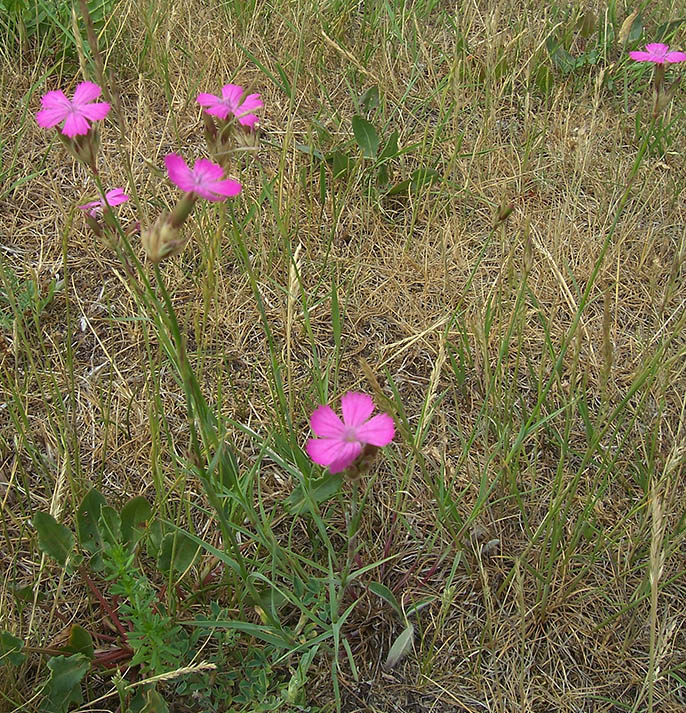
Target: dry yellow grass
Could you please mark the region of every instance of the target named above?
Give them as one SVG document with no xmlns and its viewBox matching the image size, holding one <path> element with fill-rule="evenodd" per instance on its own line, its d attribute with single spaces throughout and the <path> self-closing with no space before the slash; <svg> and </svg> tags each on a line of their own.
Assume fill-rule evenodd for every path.
<svg viewBox="0 0 686 713">
<path fill-rule="evenodd" d="M 287 380 L 294 418 L 305 438 L 308 414 L 314 404 L 312 335 L 322 363 L 334 356 L 329 285 L 336 279 L 343 318 L 343 348 L 337 388 L 373 390 L 359 363 L 366 361 L 388 397 L 390 375 L 411 428 L 431 423 L 425 438 L 405 433 L 392 469 L 381 466 L 359 535 L 365 563 L 393 555 L 379 576 L 407 605 L 433 594 L 437 599 L 418 619 L 415 651 L 391 672 L 381 667 L 400 624 L 371 596 L 354 613 L 347 632 L 362 680 L 340 674 L 344 710 L 415 713 L 447 711 L 640 711 L 676 712 L 686 710 L 684 605 L 684 314 L 684 137 L 677 127 L 667 156 L 644 158 L 570 348 L 541 413 L 549 419 L 510 459 L 510 450 L 552 370 L 621 200 L 638 148 L 632 116 L 649 111 L 649 99 L 632 89 L 629 116 L 592 70 L 585 79 L 559 80 L 546 98 L 529 83 L 555 20 L 533 3 L 466 4 L 452 16 L 470 42 L 464 53 L 438 7 L 421 22 L 408 4 L 395 22 L 378 8 L 375 22 L 364 27 L 356 5 L 258 4 L 252 20 L 241 27 L 219 11 L 194 1 L 118 5 L 127 26 L 106 56 L 121 90 L 127 124 L 126 146 L 137 178 L 141 221 L 147 225 L 173 196 L 161 171 L 163 155 L 178 150 L 187 158 L 205 155 L 194 93 L 216 90 L 231 77 L 263 95 L 262 145 L 239 174 L 245 190 L 235 210 L 261 201 L 243 237 Z M 67 285 L 41 317 L 41 336 L 6 333 L 0 364 L 0 401 L 20 403 L 27 418 L 19 437 L 8 408 L 1 410 L 0 495 L 3 530 L 0 624 L 43 646 L 72 622 L 91 615 L 85 590 L 41 561 L 28 517 L 37 509 L 68 516 L 87 488 L 95 484 L 116 500 L 142 493 L 177 514 L 203 497 L 196 482 L 176 477 L 165 434 L 151 432 L 151 415 L 162 407 L 172 441 L 182 450 L 188 439 L 183 393 L 162 359 L 151 344 L 116 257 L 93 240 L 75 206 L 95 193 L 84 169 L 76 164 L 30 119 L 45 88 L 65 87 L 73 75 L 56 73 L 44 84 L 28 53 L 20 67 L 5 60 L 0 80 L 5 97 L 0 129 L 9 142 L 21 140 L 15 176 L 29 176 L 49 150 L 44 171 L 0 202 L 1 257 L 20 276 L 34 275 L 43 284 L 58 273 Z M 250 280 L 211 211 L 196 210 L 197 229 L 183 256 L 163 265 L 188 341 L 188 352 L 210 401 L 221 383 L 223 414 L 261 431 L 276 421 L 269 350 Z M 428 161 L 445 179 L 409 198 L 373 204 L 354 181 L 329 186 L 326 201 L 319 203 L 319 166 L 295 144 L 312 144 L 323 151 L 351 137 L 352 94 L 378 84 L 383 118 L 400 131 L 401 146 L 420 145 L 396 164 L 398 179 Z M 266 459 L 261 474 L 265 508 L 275 508 L 294 486 Z M 102 172 L 110 186 L 126 184 L 112 125 L 104 131 Z M 331 702 L 330 669 L 323 663 L 308 685 L 313 704 Z M 294 85 L 290 101 L 247 57 L 242 45 L 277 77 L 280 63 Z M 10 589 L 38 581 L 47 598 L 19 610 Z M 596 429 L 620 407 L 616 423 L 595 446 L 578 405 L 582 400 Z M 440 481 L 462 519 L 479 510 L 462 528 L 436 501 Z M 499 206 L 511 202 L 515 208 L 485 248 Z M 461 384 L 451 366 L 459 343 L 469 350 Z M 646 384 L 621 403 L 654 356 L 658 356 Z M 558 545 L 545 517 L 560 503 Z M 12 689 L 27 695 L 35 681 L 29 668 L 24 682 Z M 495 486 L 486 504 L 479 504 L 479 483 Z M 255 445 L 240 439 L 241 457 L 254 457 Z M 266 199 L 261 182 L 273 179 L 273 202 Z M 26 122 L 20 101 L 33 88 Z M 198 535 L 217 542 L 209 526 L 199 526 Z M 504 56 L 508 67 L 500 79 L 493 72 Z M 512 329 L 511 350 L 502 355 L 503 339 Z M 679 94 L 669 111 L 681 115 Z"/>
</svg>

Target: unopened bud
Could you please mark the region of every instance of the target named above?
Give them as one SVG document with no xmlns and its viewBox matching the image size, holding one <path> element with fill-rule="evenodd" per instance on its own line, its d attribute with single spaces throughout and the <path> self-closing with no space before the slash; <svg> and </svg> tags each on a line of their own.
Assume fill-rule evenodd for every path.
<svg viewBox="0 0 686 713">
<path fill-rule="evenodd" d="M 180 228 L 188 217 L 197 199 L 197 195 L 193 193 L 186 193 L 179 201 L 169 217 L 169 222 L 173 228 Z"/>
<path fill-rule="evenodd" d="M 158 263 L 164 259 L 180 253 L 184 248 L 188 240 L 180 236 L 179 229 L 173 226 L 170 221 L 170 216 L 165 213 L 160 216 L 152 227 L 142 232 L 141 241 L 147 257 L 154 263 Z"/>
<path fill-rule="evenodd" d="M 662 86 L 654 86 L 653 93 L 653 99 L 654 103 L 653 108 L 653 117 L 656 118 L 664 111 L 671 101 L 681 80 L 681 76 L 673 82 L 669 88 L 665 88 Z"/>
<path fill-rule="evenodd" d="M 100 144 L 100 137 L 98 128 L 93 126 L 87 134 L 70 137 L 58 131 L 57 135 L 71 155 L 77 160 L 83 163 L 92 170 L 93 173 L 97 175 L 97 155 Z"/>
<path fill-rule="evenodd" d="M 514 210 L 514 204 L 511 202 L 503 202 L 499 208 L 497 215 L 497 224 L 504 222 L 511 214 Z"/>
</svg>

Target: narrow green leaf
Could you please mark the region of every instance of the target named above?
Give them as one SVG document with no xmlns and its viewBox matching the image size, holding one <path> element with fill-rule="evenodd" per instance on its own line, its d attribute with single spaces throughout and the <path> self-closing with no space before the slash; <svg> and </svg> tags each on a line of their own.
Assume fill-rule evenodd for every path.
<svg viewBox="0 0 686 713">
<path fill-rule="evenodd" d="M 414 627 L 412 623 L 408 623 L 407 627 L 403 631 L 397 638 L 393 644 L 389 652 L 385 663 L 385 667 L 390 669 L 396 666 L 399 661 L 406 656 L 412 648 L 414 641 Z"/>
<path fill-rule="evenodd" d="M 38 533 L 38 546 L 40 551 L 56 560 L 60 565 L 64 566 L 72 550 L 74 543 L 74 535 L 67 527 L 57 522 L 49 513 L 37 512 L 32 519 L 33 524 Z"/>
<path fill-rule="evenodd" d="M 576 58 L 561 47 L 559 43 L 553 38 L 550 36 L 546 42 L 546 47 L 553 64 L 565 74 L 571 73 L 577 66 Z"/>
<path fill-rule="evenodd" d="M 331 164 L 334 179 L 340 178 L 350 171 L 354 165 L 353 159 L 346 154 L 340 151 L 335 151 L 326 156 L 327 163 Z"/>
<path fill-rule="evenodd" d="M 394 157 L 398 155 L 398 131 L 394 130 L 380 154 L 377 160 L 382 161 Z"/>
<path fill-rule="evenodd" d="M 377 154 L 380 143 L 380 139 L 374 127 L 371 123 L 361 116 L 355 115 L 352 120 L 352 126 L 355 138 L 365 157 L 368 158 L 375 158 Z"/>
<path fill-rule="evenodd" d="M 403 617 L 403 611 L 397 599 L 391 590 L 383 584 L 376 582 L 372 582 L 368 585 L 370 591 L 380 597 L 390 605 L 401 618 Z"/>
<path fill-rule="evenodd" d="M 360 98 L 360 106 L 363 111 L 368 112 L 378 107 L 379 105 L 379 89 L 377 85 L 373 85 L 364 92 Z"/>
<path fill-rule="evenodd" d="M 433 169 L 423 168 L 415 170 L 410 178 L 397 184 L 390 189 L 385 195 L 389 196 L 413 192 L 419 189 L 423 185 L 432 183 L 440 177 L 439 173 Z"/>
</svg>

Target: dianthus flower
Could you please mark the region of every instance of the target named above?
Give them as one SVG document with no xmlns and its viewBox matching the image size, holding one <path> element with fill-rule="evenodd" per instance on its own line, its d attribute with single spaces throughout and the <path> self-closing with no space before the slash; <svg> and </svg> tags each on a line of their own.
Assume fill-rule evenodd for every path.
<svg viewBox="0 0 686 713">
<path fill-rule="evenodd" d="M 222 97 L 206 93 L 198 94 L 196 101 L 205 108 L 206 113 L 216 116 L 225 121 L 230 113 L 234 115 L 240 124 L 253 130 L 259 117 L 251 112 L 264 107 L 259 94 L 249 94 L 243 100 L 244 90 L 240 85 L 227 84 L 222 89 Z"/>
<path fill-rule="evenodd" d="M 125 194 L 122 188 L 113 188 L 105 194 L 106 202 L 101 198 L 79 206 L 80 209 L 86 212 L 90 216 L 94 218 L 101 214 L 106 206 L 106 204 L 113 207 L 129 200 L 129 196 Z"/>
<path fill-rule="evenodd" d="M 649 62 L 662 65 L 669 63 L 678 63 L 686 61 L 686 53 L 678 51 L 669 51 L 669 46 L 661 43 L 651 43 L 646 45 L 645 51 L 633 51 L 629 52 L 629 56 L 636 61 L 641 62 Z"/>
<path fill-rule="evenodd" d="M 356 392 L 349 392 L 341 397 L 341 405 L 343 420 L 327 405 L 318 407 L 311 416 L 310 423 L 313 431 L 319 438 L 309 439 L 306 445 L 307 453 L 314 462 L 323 466 L 328 466 L 331 473 L 338 473 L 350 467 L 362 453 L 363 444 L 378 447 L 384 446 L 391 442 L 395 432 L 393 419 L 388 414 L 382 413 L 370 418 L 374 408 L 374 404 L 370 396 Z"/>
<path fill-rule="evenodd" d="M 36 114 L 36 122 L 43 128 L 51 128 L 64 121 L 61 133 L 71 138 L 75 136 L 88 134 L 90 127 L 89 121 L 102 120 L 109 113 L 110 105 L 106 102 L 93 103 L 100 96 L 102 89 L 97 85 L 90 82 L 82 82 L 76 88 L 73 97 L 70 101 L 60 89 L 48 92 L 40 99 L 43 109 Z"/>
<path fill-rule="evenodd" d="M 176 153 L 165 156 L 165 163 L 170 180 L 179 188 L 186 193 L 190 193 L 210 201 L 222 201 L 229 197 L 237 195 L 241 190 L 241 183 L 232 179 L 224 178 L 223 168 L 207 159 L 200 159 L 196 161 L 193 168 L 189 168 L 182 157 Z"/>
</svg>

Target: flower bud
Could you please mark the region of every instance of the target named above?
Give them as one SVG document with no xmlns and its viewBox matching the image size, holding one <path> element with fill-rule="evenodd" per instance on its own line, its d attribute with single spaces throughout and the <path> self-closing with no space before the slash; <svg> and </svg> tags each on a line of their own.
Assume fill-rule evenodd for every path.
<svg viewBox="0 0 686 713">
<path fill-rule="evenodd" d="M 141 241 L 147 257 L 154 263 L 158 263 L 164 259 L 180 253 L 184 248 L 188 240 L 180 236 L 178 227 L 174 227 L 170 221 L 170 215 L 165 213 L 160 216 L 152 227 L 142 232 Z"/>
</svg>

